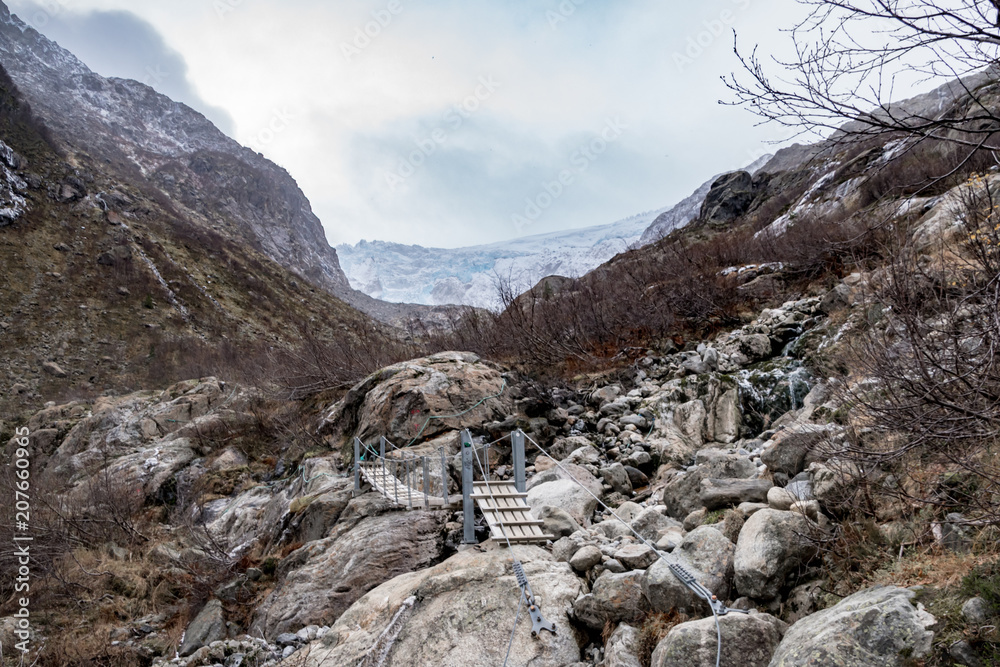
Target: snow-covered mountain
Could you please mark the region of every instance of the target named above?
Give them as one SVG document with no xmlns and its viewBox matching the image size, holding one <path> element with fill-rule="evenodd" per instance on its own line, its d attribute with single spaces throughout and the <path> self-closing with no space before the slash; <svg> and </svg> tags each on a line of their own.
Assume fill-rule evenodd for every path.
<svg viewBox="0 0 1000 667">
<path fill-rule="evenodd" d="M 612 224 L 525 237 L 491 244 L 454 249 L 431 248 L 378 241 L 362 241 L 357 244 L 336 246 L 340 262 L 353 288 L 379 299 L 428 305 L 457 304 L 490 307 L 497 305 L 497 279 L 510 279 L 513 288 L 523 291 L 531 288 L 542 278 L 554 274 L 570 277 L 582 275 L 636 244 L 652 222 L 669 207 L 637 215 Z"/>
<path fill-rule="evenodd" d="M 379 241 L 362 241 L 355 245 L 340 245 L 336 247 L 341 266 L 355 290 L 384 301 L 431 305 L 456 304 L 490 308 L 498 306 L 497 281 L 509 281 L 517 292 L 527 291 L 545 276 L 558 275 L 572 278 L 584 275 L 627 249 L 651 243 L 688 224 L 696 218 L 716 176 L 707 181 L 688 197 L 675 205 L 633 216 L 611 224 L 531 236 L 492 244 L 453 249 L 430 248 Z M 767 155 L 746 168 L 753 173 L 773 156 Z"/>
</svg>

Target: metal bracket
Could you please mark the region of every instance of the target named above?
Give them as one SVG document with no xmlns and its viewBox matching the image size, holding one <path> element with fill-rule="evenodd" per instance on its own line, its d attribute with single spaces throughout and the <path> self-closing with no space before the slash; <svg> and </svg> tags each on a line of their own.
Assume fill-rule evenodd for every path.
<svg viewBox="0 0 1000 667">
<path fill-rule="evenodd" d="M 513 569 L 522 593 L 523 598 L 527 603 L 528 609 L 533 625 L 531 633 L 533 637 L 538 637 L 540 630 L 547 630 L 554 634 L 556 633 L 555 624 L 547 620 L 542 616 L 540 608 L 536 602 L 521 563 L 515 559 L 513 562 Z"/>
<path fill-rule="evenodd" d="M 685 586 L 708 603 L 717 616 L 723 616 L 731 612 L 749 614 L 748 610 L 735 609 L 726 607 L 721 601 L 698 581 L 694 576 L 679 564 L 669 564 L 668 567 L 677 579 L 681 581 Z"/>
<path fill-rule="evenodd" d="M 541 630 L 547 630 L 554 634 L 556 633 L 556 629 L 554 623 L 546 620 L 542 615 L 540 609 L 533 599 L 528 599 L 528 609 L 533 625 L 531 635 L 537 638 Z"/>
</svg>

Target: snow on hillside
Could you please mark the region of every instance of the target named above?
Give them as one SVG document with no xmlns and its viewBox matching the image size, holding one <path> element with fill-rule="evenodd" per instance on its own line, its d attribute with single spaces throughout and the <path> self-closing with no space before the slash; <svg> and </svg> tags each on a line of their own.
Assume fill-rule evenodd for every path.
<svg viewBox="0 0 1000 667">
<path fill-rule="evenodd" d="M 631 217 L 613 224 L 526 237 L 485 245 L 453 249 L 429 248 L 378 241 L 362 241 L 358 244 L 337 246 L 340 263 L 354 288 L 381 300 L 431 305 L 458 304 L 491 307 L 497 306 L 496 280 L 510 278 L 514 287 L 524 291 L 535 285 L 541 278 L 551 275 L 574 277 L 582 275 L 636 244 L 650 223 L 669 207 Z"/>
</svg>

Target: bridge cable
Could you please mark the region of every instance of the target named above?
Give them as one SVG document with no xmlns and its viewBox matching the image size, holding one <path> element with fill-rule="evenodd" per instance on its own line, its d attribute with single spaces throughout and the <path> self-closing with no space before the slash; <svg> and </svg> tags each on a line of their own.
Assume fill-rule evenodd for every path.
<svg viewBox="0 0 1000 667">
<path fill-rule="evenodd" d="M 536 637 L 543 628 L 555 633 L 554 624 L 545 620 L 542 616 L 522 565 L 516 555 L 510 541 L 507 528 L 503 521 L 501 509 L 493 493 L 490 480 L 485 474 L 485 469 L 474 447 L 473 452 L 476 461 L 484 478 L 486 489 L 490 497 L 495 514 L 510 553 L 513 568 L 521 593 L 509 644 L 503 667 L 506 667 L 509 657 L 522 603 L 526 601 L 533 625 L 532 635 Z M 488 450 L 485 455 L 488 456 Z"/>
<path fill-rule="evenodd" d="M 720 667 L 722 642 L 719 618 L 731 612 L 750 614 L 747 610 L 734 609 L 728 608 L 712 594 L 700 584 L 685 570 L 679 567 L 675 571 L 675 565 L 669 561 L 648 541 L 619 516 L 583 484 L 573 476 L 571 472 L 563 466 L 561 462 L 550 455 L 546 450 L 526 433 L 525 438 L 531 442 L 540 452 L 549 458 L 574 482 L 591 496 L 608 512 L 617 520 L 624 525 L 644 544 L 651 549 L 658 559 L 662 560 L 666 563 L 672 574 L 697 595 L 705 599 L 713 613 L 717 632 L 717 652 L 716 667 Z"/>
</svg>

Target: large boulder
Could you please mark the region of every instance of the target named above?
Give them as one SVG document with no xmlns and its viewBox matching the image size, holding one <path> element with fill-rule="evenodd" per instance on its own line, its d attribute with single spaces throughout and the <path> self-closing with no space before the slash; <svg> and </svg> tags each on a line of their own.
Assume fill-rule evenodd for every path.
<svg viewBox="0 0 1000 667">
<path fill-rule="evenodd" d="M 761 455 L 762 460 L 771 472 L 780 472 L 792 476 L 796 475 L 804 469 L 809 462 L 819 459 L 822 445 L 829 436 L 830 432 L 829 427 L 810 423 L 793 426 L 779 432 L 772 440 L 767 443 Z"/>
<path fill-rule="evenodd" d="M 329 625 L 366 592 L 395 576 L 427 567 L 441 558 L 445 541 L 445 526 L 450 513 L 429 511 L 389 512 L 391 513 L 366 517 L 354 523 L 344 519 L 327 538 L 309 543 L 291 554 L 279 566 L 279 572 L 287 573 L 283 581 L 258 609 L 255 616 L 254 628 L 270 638 L 284 632 L 294 632 L 307 625 Z M 356 511 L 357 503 L 352 501 L 350 511 Z"/>
<path fill-rule="evenodd" d="M 805 617 L 791 626 L 775 652 L 769 667 L 811 667 L 815 665 L 836 665 L 840 667 L 894 667 L 912 664 L 930 653 L 934 634 L 930 629 L 936 622 L 935 618 L 924 610 L 920 604 L 915 608 L 911 602 L 914 595 L 912 591 L 895 587 L 878 587 L 860 592 L 842 600 L 834 606 Z"/>
<path fill-rule="evenodd" d="M 456 666 L 501 664 L 507 651 L 514 616 L 521 594 L 511 566 L 511 558 L 507 548 L 493 548 L 483 552 L 472 549 L 458 553 L 437 566 L 391 579 L 362 597 L 340 617 L 325 636 L 307 647 L 302 667 L 326 667 L 334 665 L 378 664 L 384 667 L 410 667 L 414 665 Z M 555 634 L 543 630 L 537 638 L 530 637 L 531 623 L 522 609 L 512 646 L 509 664 L 539 667 L 560 667 L 580 661 L 580 649 L 567 614 L 582 591 L 582 583 L 565 563 L 555 562 L 547 552 L 535 546 L 514 546 L 514 550 L 541 605 L 542 614 L 557 627 Z M 366 657 L 376 659 L 370 663 L 363 662 Z"/>
<path fill-rule="evenodd" d="M 544 506 L 551 506 L 565 510 L 579 525 L 590 526 L 590 520 L 597 505 L 597 500 L 584 488 L 575 482 L 567 479 L 557 479 L 554 481 L 543 483 L 528 490 L 526 502 L 529 506 L 536 510 Z"/>
<path fill-rule="evenodd" d="M 750 516 L 741 530 L 735 549 L 734 567 L 736 587 L 740 594 L 753 598 L 764 600 L 774 598 L 783 586 L 787 575 L 810 560 L 816 553 L 815 543 L 809 538 L 819 528 L 800 513 L 767 509 L 763 509 Z"/>
<path fill-rule="evenodd" d="M 732 613 L 718 618 L 722 642 L 721 664 L 745 667 L 767 667 L 786 627 L 782 621 L 768 614 L 753 613 L 749 614 Z M 652 667 L 715 667 L 718 650 L 718 634 L 714 617 L 710 616 L 699 620 L 682 623 L 672 628 L 666 637 L 660 641 L 653 653 L 651 661 Z"/>
<path fill-rule="evenodd" d="M 700 450 L 696 458 L 696 467 L 691 470 L 678 474 L 665 485 L 663 493 L 663 502 L 669 515 L 677 519 L 682 519 L 702 505 L 699 495 L 701 491 L 702 481 L 706 479 L 751 479 L 757 474 L 757 469 L 749 458 L 738 454 L 724 452 L 717 450 Z"/>
<path fill-rule="evenodd" d="M 615 573 L 605 570 L 594 583 L 592 592 L 577 599 L 573 606 L 573 613 L 578 622 L 596 631 L 601 631 L 608 622 L 640 623 L 650 608 L 649 603 L 643 593 L 642 582 L 644 573 L 640 571 L 621 573 Z"/>
<path fill-rule="evenodd" d="M 734 554 L 735 546 L 718 530 L 710 526 L 701 526 L 690 532 L 671 553 L 663 555 L 648 568 L 642 581 L 644 593 L 654 611 L 665 612 L 682 608 L 689 611 L 702 608 L 704 601 L 689 590 L 669 569 L 670 564 L 680 565 L 720 599 L 728 599 L 733 574 Z"/>
<path fill-rule="evenodd" d="M 326 411 L 320 429 L 322 435 L 330 437 L 336 448 L 349 444 L 355 435 L 367 443 L 383 435 L 397 445 L 403 446 L 415 438 L 426 440 L 448 431 L 479 426 L 487 422 L 503 419 L 512 412 L 513 403 L 500 372 L 473 354 L 462 352 L 444 352 L 424 358 L 408 361 L 384 368 L 369 376 L 353 387 L 346 396 Z"/>
<path fill-rule="evenodd" d="M 771 481 L 763 479 L 703 479 L 699 496 L 701 504 L 711 510 L 738 505 L 743 502 L 761 502 L 767 499 L 769 490 L 774 486 Z"/>
</svg>

